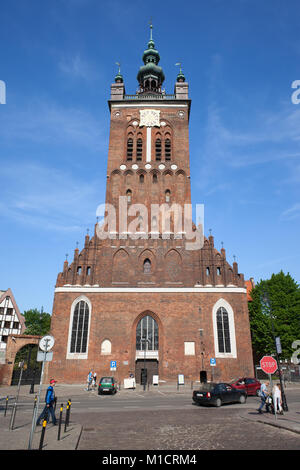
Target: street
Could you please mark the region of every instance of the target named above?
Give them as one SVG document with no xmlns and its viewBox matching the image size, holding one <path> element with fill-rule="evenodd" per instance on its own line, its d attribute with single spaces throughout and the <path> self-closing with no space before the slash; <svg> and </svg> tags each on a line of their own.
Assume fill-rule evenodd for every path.
<svg viewBox="0 0 300 470">
<path fill-rule="evenodd" d="M 298 450 L 300 446 L 300 433 L 272 426 L 276 419 L 274 415 L 267 416 L 269 424 L 261 423 L 257 411 L 260 401 L 258 397 L 248 397 L 246 404 L 235 404 L 225 405 L 219 408 L 198 406 L 192 402 L 192 390 L 187 388 L 183 391 L 172 390 L 161 387 L 144 391 L 140 388 L 133 390 L 121 390 L 115 395 L 98 395 L 96 391 L 85 391 L 82 386 L 57 386 L 56 393 L 58 398 L 56 415 L 58 416 L 59 405 L 70 398 L 72 402 L 71 421 L 76 426 L 80 425 L 81 430 L 74 442 L 74 450 L 115 451 L 153 450 L 157 451 L 204 450 Z M 16 431 L 29 429 L 32 415 L 32 405 L 34 396 L 21 392 L 15 426 Z M 290 411 L 280 418 L 284 423 L 284 418 L 300 422 L 300 387 L 291 387 L 286 393 Z M 7 446 L 7 432 L 0 434 L 4 437 L 0 444 L 0 449 L 5 450 Z M 1 411 L 2 424 L 6 426 L 9 419 L 3 419 Z M 53 424 L 49 425 L 48 436 Z M 9 436 L 13 437 L 14 430 Z M 9 403 L 13 405 L 13 398 Z"/>
<path fill-rule="evenodd" d="M 83 425 L 83 430 L 78 448 L 80 450 L 104 449 L 117 450 L 176 450 L 180 449 L 191 450 L 298 450 L 300 446 L 300 435 L 287 431 L 247 420 L 247 414 L 257 414 L 256 410 L 260 401 L 257 397 L 249 397 L 245 405 L 236 404 L 223 406 L 219 408 L 209 407 L 200 407 L 193 404 L 190 393 L 182 395 L 158 393 L 136 393 L 129 391 L 124 391 L 114 396 L 89 396 L 75 406 L 73 412 L 73 420 L 79 420 Z M 298 391 L 290 391 L 288 397 L 291 403 L 299 402 Z M 131 398 L 130 393 L 135 393 Z"/>
</svg>

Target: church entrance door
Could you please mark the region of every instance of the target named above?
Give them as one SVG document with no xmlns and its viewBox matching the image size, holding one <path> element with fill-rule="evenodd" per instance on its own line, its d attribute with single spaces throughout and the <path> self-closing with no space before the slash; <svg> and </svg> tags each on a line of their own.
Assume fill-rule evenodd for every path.
<svg viewBox="0 0 300 470">
<path fill-rule="evenodd" d="M 147 375 L 147 383 L 152 383 L 153 379 L 153 375 L 158 375 L 158 361 L 155 359 L 146 359 L 145 362 L 145 367 Z M 144 362 L 143 358 L 138 360 L 136 360 L 135 370 L 135 374 L 136 382 L 143 385 Z"/>
</svg>

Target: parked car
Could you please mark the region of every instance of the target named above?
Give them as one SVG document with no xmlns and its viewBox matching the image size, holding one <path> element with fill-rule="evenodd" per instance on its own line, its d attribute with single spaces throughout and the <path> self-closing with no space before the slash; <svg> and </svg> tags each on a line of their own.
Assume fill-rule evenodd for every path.
<svg viewBox="0 0 300 470">
<path fill-rule="evenodd" d="M 219 407 L 223 404 L 230 403 L 245 403 L 247 398 L 247 393 L 243 390 L 239 390 L 231 385 L 226 383 L 205 383 L 201 385 L 200 390 L 195 390 L 192 397 L 194 402 L 199 405 L 211 405 Z"/>
<path fill-rule="evenodd" d="M 115 394 L 117 391 L 117 383 L 114 377 L 102 377 L 99 382 L 98 391 L 98 395 L 102 394 L 103 393 L 108 393 Z"/>
<path fill-rule="evenodd" d="M 229 383 L 235 388 L 246 391 L 248 396 L 249 395 L 258 396 L 259 394 L 260 389 L 261 385 L 260 381 L 254 378 L 240 378 Z"/>
</svg>

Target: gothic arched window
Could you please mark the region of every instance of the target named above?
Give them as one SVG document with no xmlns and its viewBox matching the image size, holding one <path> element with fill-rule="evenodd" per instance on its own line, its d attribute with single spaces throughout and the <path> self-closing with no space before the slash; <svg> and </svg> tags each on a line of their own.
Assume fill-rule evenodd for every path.
<svg viewBox="0 0 300 470">
<path fill-rule="evenodd" d="M 166 190 L 165 193 L 165 202 L 168 203 L 170 202 L 171 194 L 170 190 Z"/>
<path fill-rule="evenodd" d="M 133 154 L 133 140 L 130 136 L 127 141 L 127 160 L 132 160 Z"/>
<path fill-rule="evenodd" d="M 218 347 L 219 353 L 231 353 L 230 328 L 229 330 L 229 319 L 227 310 L 223 307 L 220 307 L 217 311 L 217 327 Z"/>
<path fill-rule="evenodd" d="M 147 274 L 151 273 L 151 262 L 148 258 L 144 261 L 143 266 L 143 271 L 146 275 Z"/>
<path fill-rule="evenodd" d="M 70 353 L 86 353 L 87 351 L 88 328 L 89 324 L 89 307 L 86 301 L 81 300 L 76 304 L 73 315 L 71 336 L 70 347 Z"/>
<path fill-rule="evenodd" d="M 136 350 L 141 351 L 146 351 L 144 350 L 153 351 L 158 350 L 158 325 L 154 318 L 148 315 L 142 318 L 139 322 L 136 329 Z"/>
<path fill-rule="evenodd" d="M 130 205 L 132 198 L 132 192 L 129 188 L 126 192 L 127 199 L 127 203 L 129 203 Z"/>
<path fill-rule="evenodd" d="M 143 146 L 143 142 L 141 138 L 139 138 L 137 139 L 136 150 L 136 159 L 137 161 L 141 161 L 142 160 Z"/>
<path fill-rule="evenodd" d="M 157 138 L 159 139 L 156 139 L 155 146 L 155 150 L 156 160 L 159 161 L 161 160 L 161 139 Z"/>
<path fill-rule="evenodd" d="M 165 160 L 171 160 L 171 141 L 168 137 L 165 141 Z"/>
</svg>

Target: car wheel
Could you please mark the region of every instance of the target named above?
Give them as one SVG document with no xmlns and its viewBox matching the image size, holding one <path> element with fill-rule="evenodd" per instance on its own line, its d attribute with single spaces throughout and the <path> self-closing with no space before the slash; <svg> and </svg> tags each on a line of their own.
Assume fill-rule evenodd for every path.
<svg viewBox="0 0 300 470">
<path fill-rule="evenodd" d="M 216 407 L 220 407 L 222 404 L 222 402 L 220 398 L 217 398 L 215 403 Z"/>
<path fill-rule="evenodd" d="M 243 395 L 241 395 L 239 399 L 239 401 L 242 405 L 243 404 L 246 402 L 246 397 Z"/>
</svg>

